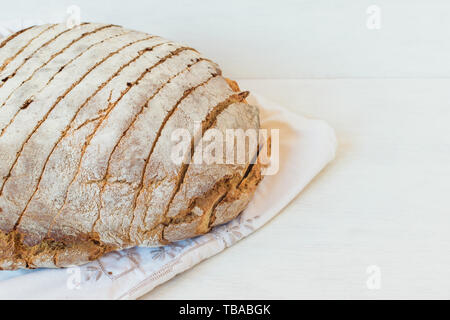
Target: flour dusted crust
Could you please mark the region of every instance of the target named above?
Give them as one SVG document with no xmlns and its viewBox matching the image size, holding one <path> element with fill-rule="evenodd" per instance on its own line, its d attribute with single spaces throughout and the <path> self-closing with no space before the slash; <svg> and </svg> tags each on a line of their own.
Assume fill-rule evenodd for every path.
<svg viewBox="0 0 450 320">
<path fill-rule="evenodd" d="M 236 83 L 222 77 L 220 67 L 193 49 L 156 36 L 111 25 L 84 23 L 70 30 L 61 24 L 36 26 L 18 32 L 0 42 L 0 269 L 59 267 L 82 264 L 95 259 L 108 252 L 134 246 L 156 246 L 206 233 L 213 227 L 233 219 L 245 208 L 261 178 L 259 163 L 250 164 L 250 156 L 244 163 L 228 164 L 177 164 L 170 160 L 172 132 L 179 127 L 185 129 L 193 136 L 201 137 L 211 127 L 223 133 L 228 129 L 259 129 L 258 109 L 244 102 L 248 92 L 240 92 Z M 186 159 L 200 152 L 192 142 L 192 150 L 184 155 Z M 252 157 L 258 157 L 256 148 Z"/>
</svg>

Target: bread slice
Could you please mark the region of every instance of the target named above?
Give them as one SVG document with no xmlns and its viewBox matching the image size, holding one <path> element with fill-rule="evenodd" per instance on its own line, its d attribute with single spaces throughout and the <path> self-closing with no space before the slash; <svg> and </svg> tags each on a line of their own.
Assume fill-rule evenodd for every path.
<svg viewBox="0 0 450 320">
<path fill-rule="evenodd" d="M 108 252 L 134 246 L 158 246 L 208 232 L 211 227 L 231 220 L 245 208 L 261 178 L 260 165 L 251 163 L 257 152 L 244 145 L 250 155 L 241 163 L 219 164 L 193 164 L 192 160 L 203 151 L 201 147 L 210 128 L 225 135 L 227 129 L 259 130 L 258 110 L 245 102 L 246 92 L 240 92 L 237 84 L 222 77 L 220 67 L 193 49 L 152 35 L 105 24 L 84 23 L 70 30 L 63 25 L 36 26 L 14 34 L 0 43 L 0 269 L 59 267 L 81 264 L 95 259 Z M 181 127 L 193 137 L 182 156 L 185 161 L 179 164 L 171 160 L 172 133 Z"/>
</svg>

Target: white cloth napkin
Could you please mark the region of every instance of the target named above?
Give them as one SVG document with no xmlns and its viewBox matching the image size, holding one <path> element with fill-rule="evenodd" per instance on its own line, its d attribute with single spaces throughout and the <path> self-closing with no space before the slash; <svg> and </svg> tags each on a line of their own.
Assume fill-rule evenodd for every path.
<svg viewBox="0 0 450 320">
<path fill-rule="evenodd" d="M 245 211 L 237 218 L 225 225 L 215 228 L 208 234 L 159 248 L 134 248 L 110 253 L 99 259 L 83 266 L 65 269 L 49 269 L 6 271 L 0 271 L 0 299 L 134 299 L 139 297 L 178 274 L 194 266 L 204 260 L 220 252 L 260 228 L 280 212 L 335 156 L 337 145 L 336 137 L 333 129 L 325 121 L 308 119 L 292 113 L 280 105 L 253 94 L 248 99 L 249 103 L 260 106 L 262 127 L 269 129 L 280 129 L 280 166 L 277 174 L 265 177 L 258 187 L 253 199 Z M 16 28 L 5 28 L 0 22 L 0 34 L 7 36 L 5 30 L 12 31 Z"/>
</svg>

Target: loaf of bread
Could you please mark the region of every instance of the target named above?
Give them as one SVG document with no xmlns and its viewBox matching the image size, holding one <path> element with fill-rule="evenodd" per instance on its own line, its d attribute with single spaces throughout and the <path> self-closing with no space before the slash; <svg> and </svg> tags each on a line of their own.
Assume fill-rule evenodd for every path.
<svg viewBox="0 0 450 320">
<path fill-rule="evenodd" d="M 84 23 L 70 30 L 63 24 L 34 26 L 16 33 L 0 42 L 0 269 L 60 267 L 83 264 L 111 251 L 136 246 L 158 246 L 206 233 L 213 227 L 232 220 L 247 206 L 261 177 L 261 166 L 247 157 L 243 163 L 212 163 L 178 162 L 171 160 L 174 130 L 182 128 L 194 137 L 183 159 L 195 157 L 205 133 L 212 127 L 225 134 L 227 129 L 259 129 L 258 109 L 246 103 L 247 92 L 240 92 L 237 84 L 223 77 L 218 66 L 193 49 L 156 36 L 130 30 L 114 25 Z"/>
</svg>

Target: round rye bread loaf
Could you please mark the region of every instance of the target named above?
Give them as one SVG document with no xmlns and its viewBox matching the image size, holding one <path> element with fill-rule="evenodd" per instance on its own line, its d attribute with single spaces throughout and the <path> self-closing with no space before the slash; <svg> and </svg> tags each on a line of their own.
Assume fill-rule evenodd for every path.
<svg viewBox="0 0 450 320">
<path fill-rule="evenodd" d="M 83 23 L 70 29 L 64 24 L 41 25 L 22 30 L 0 41 L 0 269 L 63 267 L 82 264 L 95 259 L 108 252 L 136 246 L 158 246 L 206 233 L 213 227 L 227 222 L 239 215 L 249 202 L 261 177 L 261 166 L 257 160 L 259 147 L 253 147 L 246 134 L 244 146 L 246 156 L 244 161 L 225 161 L 230 154 L 237 154 L 238 144 L 226 145 L 222 154 L 215 150 L 212 154 L 223 161 L 192 161 L 199 155 L 200 160 L 215 136 L 226 136 L 229 129 L 259 132 L 259 111 L 244 100 L 249 92 L 241 92 L 236 83 L 223 77 L 218 65 L 203 56 L 195 49 L 146 33 L 129 30 L 119 26 L 94 23 Z M 183 135 L 173 136 L 180 129 Z M 175 148 L 179 158 L 173 156 Z M 215 134 L 206 136 L 212 130 Z"/>
</svg>

